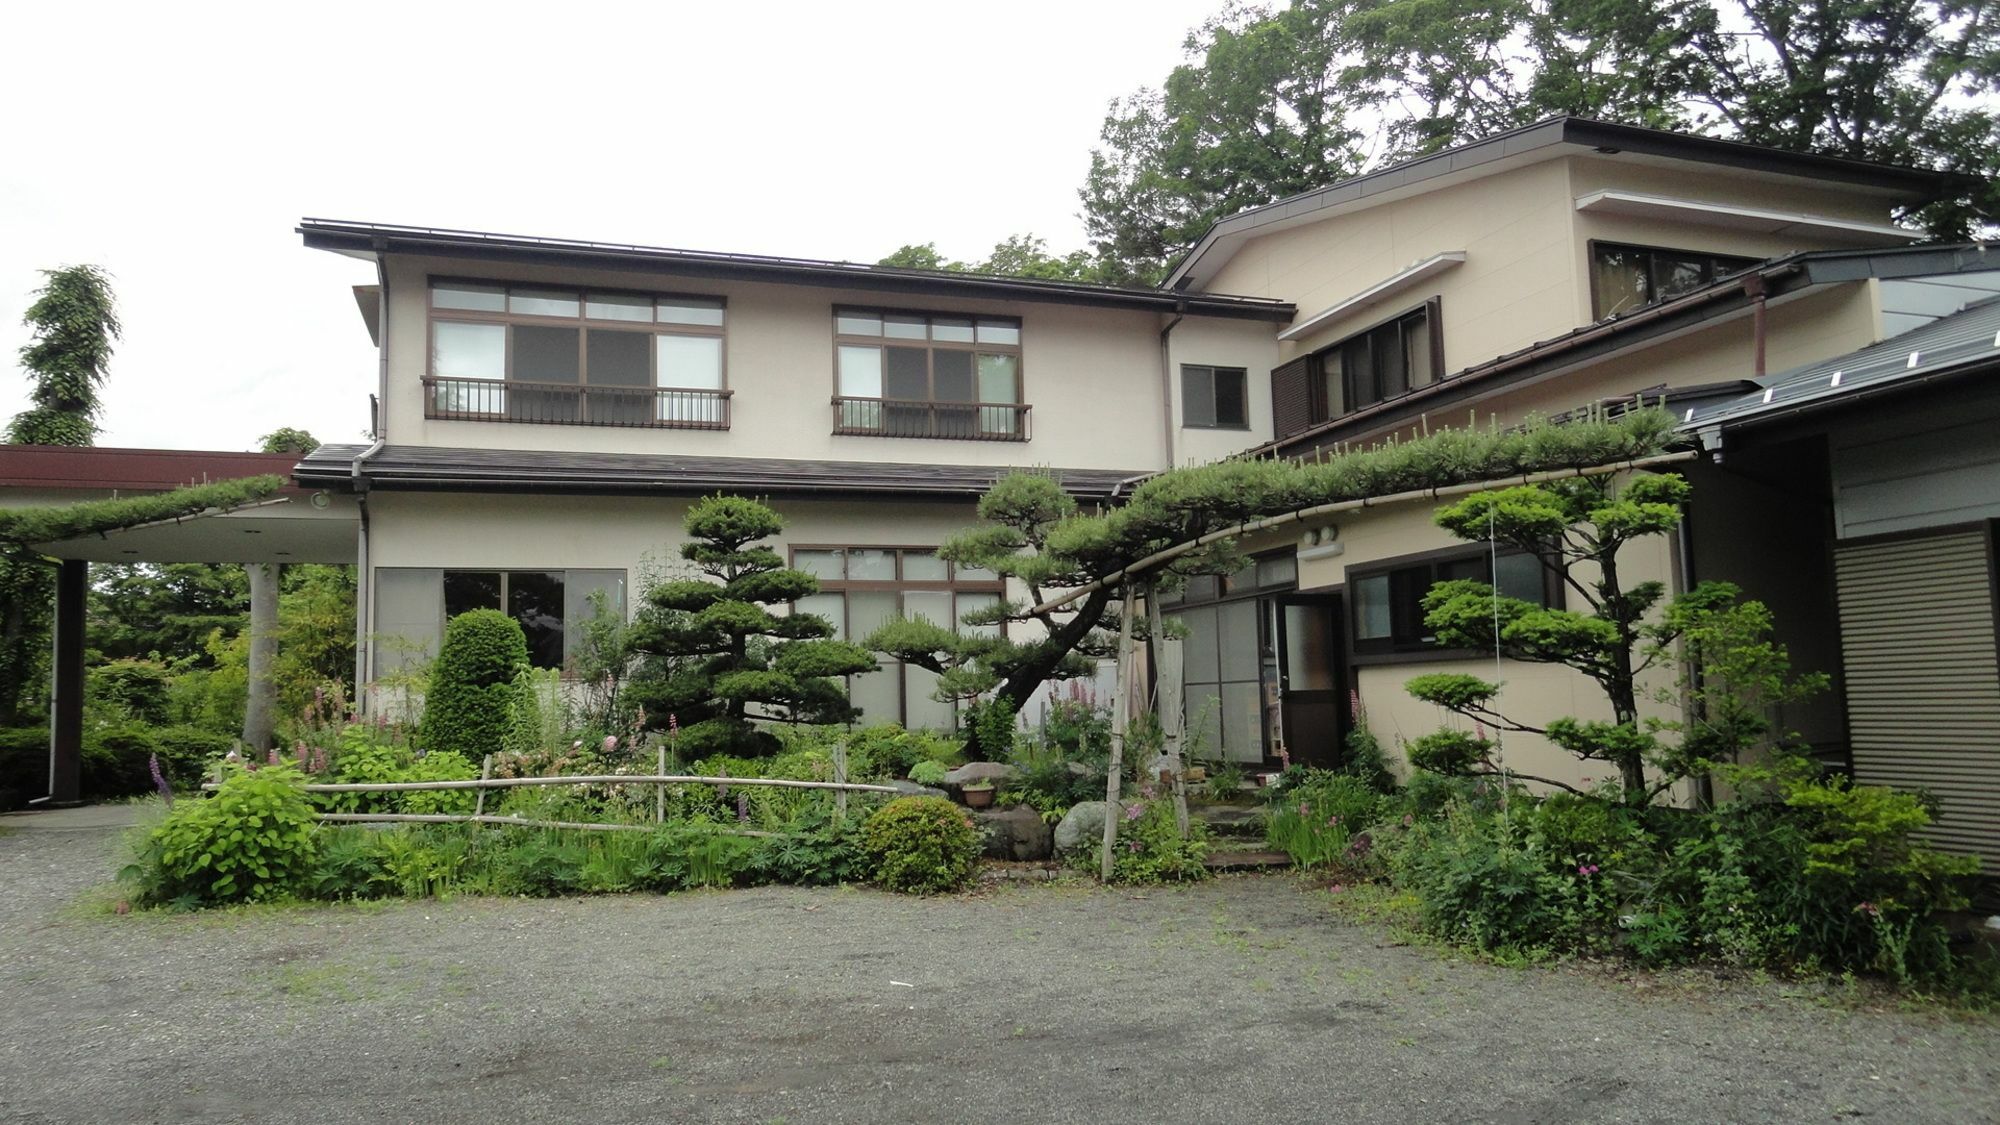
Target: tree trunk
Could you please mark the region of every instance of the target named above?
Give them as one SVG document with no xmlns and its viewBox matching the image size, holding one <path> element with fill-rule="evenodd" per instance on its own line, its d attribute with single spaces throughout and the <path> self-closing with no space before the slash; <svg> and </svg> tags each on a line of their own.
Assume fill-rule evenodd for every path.
<svg viewBox="0 0 2000 1125">
<path fill-rule="evenodd" d="M 242 738 L 251 751 L 264 751 L 272 746 L 276 689 L 274 666 L 278 651 L 279 566 L 275 564 L 246 564 L 250 601 L 248 693 Z"/>
<path fill-rule="evenodd" d="M 1100 589 L 1087 596 L 1075 616 L 1042 642 L 1036 659 L 1018 669 L 995 691 L 995 698 L 1010 704 L 1014 715 L 1022 714 L 1035 691 L 1049 679 L 1060 663 L 1094 628 L 1111 596 L 1109 589 Z M 979 743 L 977 728 L 967 732 L 966 753 L 970 760 L 984 760 L 987 752 Z"/>
</svg>

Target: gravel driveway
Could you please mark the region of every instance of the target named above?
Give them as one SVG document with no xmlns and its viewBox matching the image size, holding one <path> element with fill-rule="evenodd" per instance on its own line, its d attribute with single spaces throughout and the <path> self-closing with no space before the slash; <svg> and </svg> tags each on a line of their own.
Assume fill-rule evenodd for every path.
<svg viewBox="0 0 2000 1125">
<path fill-rule="evenodd" d="M 1806 988 L 1655 977 L 1621 981 L 1588 969 L 1500 969 L 1391 945 L 1383 930 L 1330 918 L 1324 892 L 1287 877 L 1232 877 L 1194 888 L 1136 892 L 1036 885 L 947 900 L 913 900 L 862 890 L 765 890 L 557 901 L 480 900 L 113 917 L 91 890 L 117 862 L 114 829 L 6 826 L 0 821 L 0 1122 L 309 1121 L 1151 1122 L 2000 1121 L 2000 1024 L 1832 1005 Z"/>
</svg>

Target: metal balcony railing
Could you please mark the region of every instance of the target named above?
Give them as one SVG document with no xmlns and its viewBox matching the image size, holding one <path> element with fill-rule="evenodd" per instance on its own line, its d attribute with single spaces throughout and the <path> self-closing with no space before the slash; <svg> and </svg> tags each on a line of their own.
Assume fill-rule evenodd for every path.
<svg viewBox="0 0 2000 1125">
<path fill-rule="evenodd" d="M 1028 417 L 1030 404 L 965 403 L 845 396 L 832 398 L 834 434 L 894 437 L 1000 441 L 1025 441 L 1029 439 Z"/>
<path fill-rule="evenodd" d="M 640 387 L 626 387 L 426 376 L 422 381 L 425 389 L 425 417 L 434 419 L 600 426 L 724 430 L 730 427 L 730 391 Z"/>
</svg>

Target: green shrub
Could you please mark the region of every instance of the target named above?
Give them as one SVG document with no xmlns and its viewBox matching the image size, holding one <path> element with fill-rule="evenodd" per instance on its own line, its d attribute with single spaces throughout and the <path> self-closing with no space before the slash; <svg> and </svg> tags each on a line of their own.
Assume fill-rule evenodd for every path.
<svg viewBox="0 0 2000 1125">
<path fill-rule="evenodd" d="M 169 681 L 165 665 L 150 660 L 122 659 L 89 669 L 86 675 L 86 704 L 94 709 L 107 710 L 127 719 L 153 725 L 165 724 L 168 720 L 169 702 Z"/>
<path fill-rule="evenodd" d="M 875 881 L 885 887 L 899 892 L 926 894 L 957 890 L 969 883 L 980 852 L 979 836 L 969 815 L 947 799 L 932 797 L 910 797 L 893 800 L 872 815 L 864 824 L 864 846 L 875 868 Z"/>
<path fill-rule="evenodd" d="M 1359 722 L 1346 734 L 1345 750 L 1338 772 L 1359 778 L 1378 792 L 1386 794 L 1394 792 L 1397 787 L 1396 779 L 1388 764 L 1387 758 L 1379 742 L 1365 722 Z"/>
<path fill-rule="evenodd" d="M 162 824 L 150 833 L 139 862 L 127 871 L 139 881 L 143 897 L 151 901 L 210 903 L 283 897 L 305 888 L 315 860 L 314 812 L 303 788 L 304 776 L 290 766 L 280 765 L 251 770 L 232 769 L 212 797 L 179 800 Z"/>
<path fill-rule="evenodd" d="M 1208 830 L 1200 821 L 1193 821 L 1185 840 L 1179 834 L 1177 817 L 1170 800 L 1155 800 L 1122 806 L 1122 812 L 1113 812 L 1118 817 L 1113 850 L 1113 882 L 1143 884 L 1196 881 L 1208 878 L 1209 872 L 1204 862 L 1208 849 Z M 1077 866 L 1095 869 L 1101 864 L 1098 847 L 1080 848 L 1071 858 Z"/>
<path fill-rule="evenodd" d="M 406 774 L 412 762 L 412 751 L 392 738 L 389 732 L 370 724 L 354 723 L 342 729 L 331 765 L 331 781 L 340 784 L 376 784 L 409 780 Z M 381 813 L 398 811 L 397 794 L 390 792 L 343 792 L 319 795 L 320 802 L 330 811 L 349 813 Z"/>
<path fill-rule="evenodd" d="M 919 761 L 934 761 L 950 767 L 961 760 L 959 744 L 952 738 L 927 730 L 907 730 L 895 724 L 876 724 L 847 735 L 850 779 L 884 780 L 907 776 Z"/>
<path fill-rule="evenodd" d="M 1266 840 L 1275 848 L 1285 852 L 1300 867 L 1315 867 L 1338 863 L 1364 866 L 1371 845 L 1364 835 L 1377 819 L 1383 798 L 1365 779 L 1354 775 L 1310 769 L 1276 791 L 1266 822 Z"/>
<path fill-rule="evenodd" d="M 0 728 L 0 810 L 22 807 L 31 799 L 45 795 L 47 791 L 50 735 L 47 727 L 22 727 L 18 728 Z"/>
<path fill-rule="evenodd" d="M 420 726 L 419 744 L 428 751 L 454 751 L 473 762 L 500 750 L 508 734 L 510 717 L 519 691 L 515 676 L 529 665 L 525 637 L 519 623 L 501 611 L 481 609 L 461 614 L 448 621 L 440 653 L 432 671 Z"/>
<path fill-rule="evenodd" d="M 920 785 L 936 787 L 943 784 L 949 771 L 943 763 L 930 760 L 923 760 L 915 763 L 908 768 L 908 780 Z"/>
<path fill-rule="evenodd" d="M 190 725 L 181 724 L 157 728 L 152 731 L 162 769 L 177 794 L 196 787 L 213 774 L 213 765 L 222 759 L 234 746 L 236 738 Z"/>
<path fill-rule="evenodd" d="M 400 797 L 400 811 L 408 814 L 431 815 L 468 815 L 474 811 L 477 791 L 469 789 L 427 791 L 422 790 L 402 791 L 391 795 Z M 413 782 L 470 780 L 479 777 L 479 770 L 461 755 L 453 751 L 433 751 L 417 759 L 394 780 Z"/>
</svg>

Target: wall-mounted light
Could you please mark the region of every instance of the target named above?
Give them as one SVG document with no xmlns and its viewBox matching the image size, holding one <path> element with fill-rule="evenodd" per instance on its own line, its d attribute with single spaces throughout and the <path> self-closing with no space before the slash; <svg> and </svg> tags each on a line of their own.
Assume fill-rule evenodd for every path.
<svg viewBox="0 0 2000 1125">
<path fill-rule="evenodd" d="M 1340 529 L 1337 525 L 1329 524 L 1309 529 L 1300 538 L 1297 555 L 1301 561 L 1337 556 L 1344 552 L 1344 544 L 1339 542 Z"/>
</svg>

